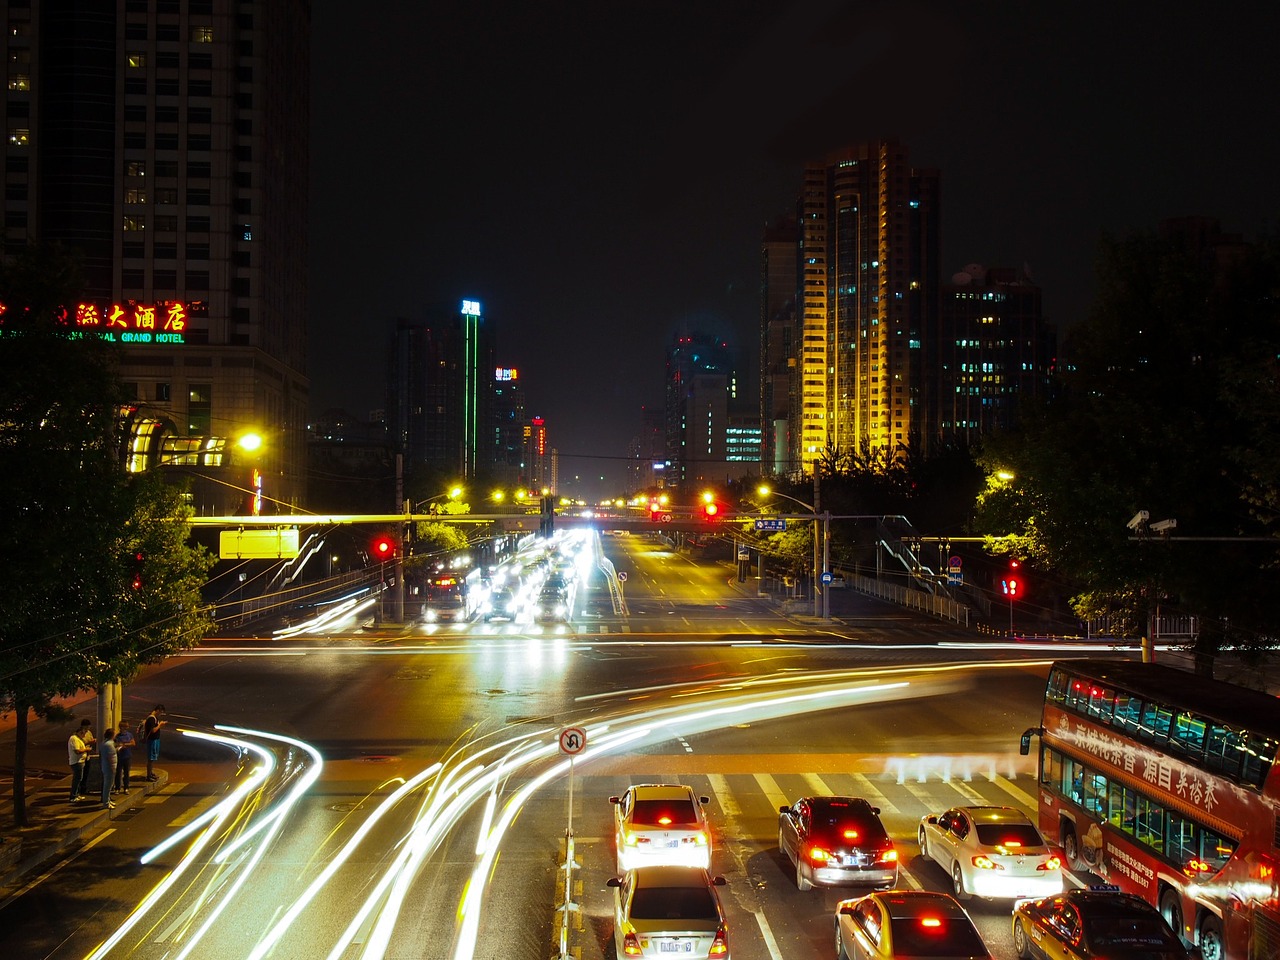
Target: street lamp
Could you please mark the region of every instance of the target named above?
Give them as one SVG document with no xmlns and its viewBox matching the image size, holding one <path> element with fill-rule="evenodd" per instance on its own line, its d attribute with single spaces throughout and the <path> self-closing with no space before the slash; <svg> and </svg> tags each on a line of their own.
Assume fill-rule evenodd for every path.
<svg viewBox="0 0 1280 960">
<path fill-rule="evenodd" d="M 814 599 L 814 615 L 829 620 L 829 595 L 825 585 L 821 592 L 820 602 L 818 588 L 820 572 L 826 573 L 829 565 L 829 526 L 830 516 L 829 511 L 819 514 L 814 506 L 792 496 L 773 490 L 766 485 L 760 485 L 757 489 L 758 494 L 765 496 L 773 495 L 795 502 L 809 511 L 814 515 L 815 531 L 813 569 Z M 817 523 L 820 519 L 822 523 L 821 534 L 822 543 L 821 558 L 819 556 L 819 547 L 817 534 Z"/>
<path fill-rule="evenodd" d="M 425 505 L 433 502 L 439 500 L 447 499 L 451 501 L 456 501 L 463 495 L 464 489 L 460 486 L 454 486 L 446 492 L 417 502 L 414 506 L 412 512 L 417 513 Z"/>
</svg>

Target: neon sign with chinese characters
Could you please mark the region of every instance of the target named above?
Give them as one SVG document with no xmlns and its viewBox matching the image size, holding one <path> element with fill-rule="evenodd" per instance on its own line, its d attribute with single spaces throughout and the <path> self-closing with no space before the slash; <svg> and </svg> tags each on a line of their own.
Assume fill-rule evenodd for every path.
<svg viewBox="0 0 1280 960">
<path fill-rule="evenodd" d="M 495 368 L 495 380 L 501 382 L 514 381 L 518 379 L 518 368 Z"/>
<path fill-rule="evenodd" d="M 55 324 L 99 337 L 108 341 L 133 344 L 185 344 L 189 324 L 194 317 L 207 317 L 207 304 L 203 301 L 158 301 L 150 304 L 128 300 L 116 303 L 79 302 L 73 311 L 64 306 L 57 309 L 53 317 Z M 8 305 L 0 303 L 0 327 L 10 312 Z"/>
<path fill-rule="evenodd" d="M 469 300 L 462 300 L 460 312 L 463 316 L 481 316 L 481 305 L 479 301 Z"/>
</svg>

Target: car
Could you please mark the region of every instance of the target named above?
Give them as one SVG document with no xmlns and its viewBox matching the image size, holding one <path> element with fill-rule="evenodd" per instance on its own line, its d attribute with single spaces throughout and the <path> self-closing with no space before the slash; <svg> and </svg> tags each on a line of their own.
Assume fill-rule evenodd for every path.
<svg viewBox="0 0 1280 960">
<path fill-rule="evenodd" d="M 534 619 L 540 621 L 568 621 L 572 603 L 566 593 L 555 589 L 544 588 L 538 595 L 533 605 Z"/>
<path fill-rule="evenodd" d="M 483 604 L 482 610 L 485 621 L 491 621 L 497 619 L 515 620 L 519 614 L 520 606 L 519 598 L 513 590 L 508 587 L 500 587 L 493 591 Z"/>
<path fill-rule="evenodd" d="M 974 895 L 990 898 L 1037 898 L 1061 893 L 1064 888 L 1063 855 L 1058 848 L 1047 843 L 1024 812 L 1009 806 L 958 806 L 940 815 L 926 815 L 920 822 L 918 833 L 921 856 L 935 861 L 950 875 L 955 896 L 962 900 Z"/>
<path fill-rule="evenodd" d="M 1122 893 L 1116 885 L 1103 885 L 1082 889 L 1071 889 L 1055 896 L 1018 902 L 1014 909 L 1012 923 L 1014 949 L 1022 960 L 1075 960 L 1086 957 L 1140 957 L 1144 960 L 1201 960 L 1201 948 L 1185 946 L 1157 909 L 1136 895 Z"/>
<path fill-rule="evenodd" d="M 705 868 L 681 866 L 643 866 L 606 881 L 616 889 L 614 935 L 617 958 L 677 957 L 701 960 L 726 960 L 730 957 L 725 914 L 716 888 L 725 884 L 724 876 L 711 876 Z"/>
<path fill-rule="evenodd" d="M 640 784 L 631 786 L 620 796 L 610 796 L 610 803 L 614 805 L 616 860 L 619 872 L 649 864 L 692 866 L 711 869 L 712 837 L 704 806 L 710 798 L 695 794 L 690 787 L 680 784 Z"/>
<path fill-rule="evenodd" d="M 835 947 L 838 960 L 890 960 L 894 958 L 965 960 L 992 960 L 992 954 L 988 951 L 972 921 L 959 903 L 948 894 L 921 890 L 894 890 L 872 893 L 864 897 L 843 900 L 837 905 L 835 916 Z"/>
<path fill-rule="evenodd" d="M 892 888 L 898 881 L 897 852 L 879 817 L 880 810 L 862 798 L 843 796 L 811 796 L 801 798 L 789 805 L 779 807 L 778 830 L 778 848 L 795 867 L 796 884 L 799 890 L 806 891 L 816 886 L 865 885 Z"/>
</svg>

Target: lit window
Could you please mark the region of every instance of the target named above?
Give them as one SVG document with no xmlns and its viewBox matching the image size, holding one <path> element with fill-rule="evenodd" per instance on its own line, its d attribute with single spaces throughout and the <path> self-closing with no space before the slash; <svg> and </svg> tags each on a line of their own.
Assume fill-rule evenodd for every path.
<svg viewBox="0 0 1280 960">
<path fill-rule="evenodd" d="M 146 175 L 146 164 L 142 161 L 129 161 L 126 165 L 126 176 L 135 177 L 142 177 Z"/>
<path fill-rule="evenodd" d="M 17 147 L 25 147 L 29 145 L 30 131 L 28 128 L 14 128 L 9 131 L 9 145 Z"/>
<path fill-rule="evenodd" d="M 10 77 L 8 83 L 8 89 L 12 91 L 30 91 L 30 83 L 29 76 L 24 74 L 17 74 Z"/>
<path fill-rule="evenodd" d="M 141 217 L 125 217 L 123 223 L 123 230 L 127 232 L 142 231 L 145 229 L 145 220 Z"/>
<path fill-rule="evenodd" d="M 130 68 L 146 68 L 146 54 L 141 52 L 132 52 L 127 55 L 127 66 Z"/>
<path fill-rule="evenodd" d="M 145 204 L 147 201 L 147 194 L 145 190 L 135 189 L 128 189 L 125 194 L 125 204 Z"/>
<path fill-rule="evenodd" d="M 213 31 L 211 26 L 196 26 L 191 29 L 191 41 L 199 43 L 209 43 L 213 42 Z"/>
</svg>

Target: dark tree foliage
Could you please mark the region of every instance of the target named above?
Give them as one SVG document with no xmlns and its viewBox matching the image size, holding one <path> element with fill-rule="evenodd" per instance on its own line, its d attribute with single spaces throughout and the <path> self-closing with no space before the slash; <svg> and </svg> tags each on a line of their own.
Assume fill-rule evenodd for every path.
<svg viewBox="0 0 1280 960">
<path fill-rule="evenodd" d="M 1115 609 L 1142 631 L 1155 604 L 1199 615 L 1205 624 L 1200 645 L 1210 653 L 1221 644 L 1266 644 L 1280 629 L 1269 597 L 1276 545 L 1251 540 L 1274 532 L 1280 460 L 1275 431 L 1280 424 L 1276 358 L 1280 349 L 1280 263 L 1274 242 L 1224 248 L 1175 234 L 1103 240 L 1099 260 L 1099 296 L 1089 317 L 1065 342 L 1056 396 L 1028 416 L 1018 431 L 988 441 L 983 465 L 1014 474 L 1008 485 L 996 485 L 981 500 L 984 528 L 1018 532 L 1018 549 L 1078 585 L 1075 606 L 1082 616 Z M 1167 536 L 1125 526 L 1142 509 L 1152 522 L 1175 518 L 1178 527 Z"/>
<path fill-rule="evenodd" d="M 209 621 L 199 601 L 199 587 L 208 568 L 207 558 L 186 546 L 187 527 L 179 494 L 150 477 L 130 477 L 123 468 L 118 414 L 121 392 L 109 346 L 94 338 L 82 338 L 56 321 L 58 307 L 74 302 L 75 262 L 57 248 L 34 248 L 0 268 L 0 299 L 10 308 L 0 329 L 0 566 L 6 573 L 0 580 L 0 709 L 18 717 L 14 787 L 15 819 L 25 823 L 24 771 L 28 715 L 59 717 L 56 698 L 132 676 L 140 666 L 199 640 Z"/>
</svg>

